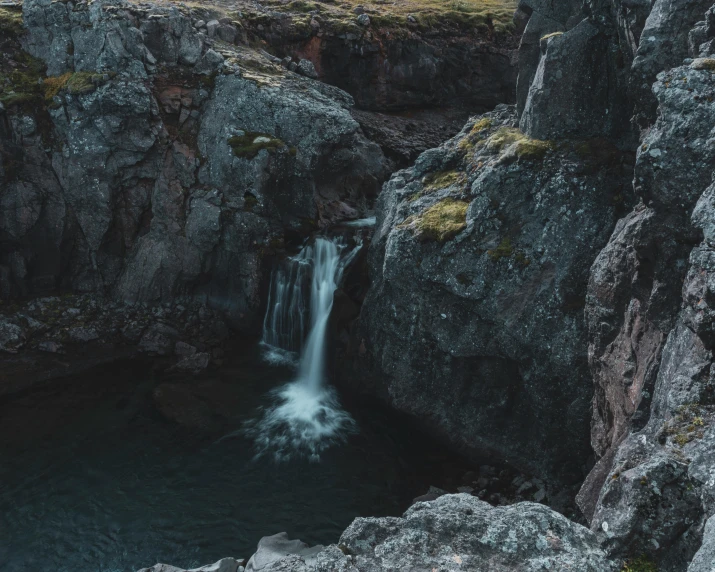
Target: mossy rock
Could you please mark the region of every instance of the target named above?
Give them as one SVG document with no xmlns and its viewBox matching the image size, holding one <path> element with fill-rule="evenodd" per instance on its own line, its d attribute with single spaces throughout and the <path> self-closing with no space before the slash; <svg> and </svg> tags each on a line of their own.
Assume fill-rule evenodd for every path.
<svg viewBox="0 0 715 572">
<path fill-rule="evenodd" d="M 553 38 L 561 36 L 565 33 L 561 31 L 557 31 L 559 32 L 554 32 L 541 37 L 540 41 L 546 41 Z"/>
<path fill-rule="evenodd" d="M 464 173 L 452 170 L 450 171 L 438 171 L 426 176 L 423 182 L 424 190 L 428 192 L 444 189 L 453 185 L 463 183 L 466 179 Z"/>
<path fill-rule="evenodd" d="M 514 252 L 514 249 L 512 245 L 510 237 L 505 237 L 500 241 L 499 245 L 495 248 L 487 251 L 488 255 L 492 261 L 496 262 L 503 258 L 507 258 L 512 256 Z"/>
<path fill-rule="evenodd" d="M 526 137 L 518 128 L 502 127 L 495 132 L 486 140 L 485 145 L 486 149 L 494 153 L 498 153 L 508 146 L 519 141 L 526 139 Z"/>
<path fill-rule="evenodd" d="M 656 564 L 651 560 L 645 556 L 641 556 L 637 558 L 627 560 L 624 564 L 620 572 L 658 572 Z"/>
<path fill-rule="evenodd" d="M 715 71 L 715 58 L 697 58 L 690 64 L 690 68 L 693 69 L 698 70 Z"/>
<path fill-rule="evenodd" d="M 440 242 L 444 242 L 454 237 L 466 228 L 466 214 L 469 203 L 465 201 L 447 198 L 431 206 L 414 219 L 414 224 L 421 238 Z"/>
<path fill-rule="evenodd" d="M 23 26 L 22 11 L 20 7 L 16 8 L 10 7 L 0 7 L 0 45 L 2 40 L 19 37 L 23 34 L 24 30 Z"/>
<path fill-rule="evenodd" d="M 80 95 L 92 92 L 105 81 L 105 75 L 100 73 L 92 72 L 69 72 L 59 76 L 53 76 L 49 77 L 44 80 L 44 87 L 45 99 L 49 101 L 55 96 L 64 91 L 73 95 Z"/>
<path fill-rule="evenodd" d="M 543 160 L 548 151 L 552 150 L 554 146 L 552 142 L 532 139 L 526 139 L 520 140 L 515 143 L 515 152 L 518 159 L 523 160 L 538 161 Z"/>
<path fill-rule="evenodd" d="M 681 448 L 694 440 L 703 438 L 708 425 L 710 424 L 711 414 L 710 408 L 697 404 L 688 404 L 679 407 L 675 416 L 665 423 L 662 430 L 663 437 L 672 437 L 672 442 Z"/>
<path fill-rule="evenodd" d="M 228 143 L 231 147 L 233 152 L 236 157 L 247 159 L 252 159 L 256 157 L 260 151 L 265 150 L 269 152 L 273 152 L 286 146 L 283 141 L 268 134 L 257 132 L 246 132 L 241 136 L 234 136 L 228 139 Z"/>
<path fill-rule="evenodd" d="M 550 141 L 544 141 L 530 138 L 524 134 L 517 128 L 504 127 L 499 129 L 485 141 L 485 146 L 487 150 L 493 153 L 500 153 L 507 152 L 520 160 L 537 161 L 543 160 L 548 151 L 555 149 L 554 143 Z"/>
<path fill-rule="evenodd" d="M 475 134 L 486 130 L 491 128 L 493 123 L 490 118 L 486 117 L 481 119 L 474 124 L 470 131 L 470 134 Z"/>
<path fill-rule="evenodd" d="M 7 107 L 24 104 L 41 105 L 42 99 L 41 79 L 44 73 L 45 67 L 44 63 L 24 52 L 20 52 L 15 57 L 19 67 L 6 75 L 0 74 L 0 102 Z"/>
</svg>

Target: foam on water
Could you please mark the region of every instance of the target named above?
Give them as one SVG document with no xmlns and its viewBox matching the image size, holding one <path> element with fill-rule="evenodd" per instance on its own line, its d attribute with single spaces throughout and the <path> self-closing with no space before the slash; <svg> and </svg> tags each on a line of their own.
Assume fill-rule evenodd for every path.
<svg viewBox="0 0 715 572">
<path fill-rule="evenodd" d="M 257 456 L 270 455 L 278 462 L 287 460 L 296 456 L 304 456 L 313 461 L 319 461 L 321 452 L 331 446 L 345 441 L 346 437 L 357 429 L 355 422 L 341 407 L 333 388 L 327 387 L 317 390 L 299 380 L 288 384 L 272 392 L 273 404 L 264 410 L 257 420 L 247 423 L 244 432 L 253 439 Z"/>
<path fill-rule="evenodd" d="M 335 390 L 327 385 L 325 366 L 328 323 L 335 293 L 345 268 L 355 257 L 362 244 L 348 250 L 344 245 L 320 236 L 314 244 L 306 246 L 299 255 L 288 260 L 286 268 L 279 268 L 273 276 L 264 326 L 264 358 L 271 363 L 286 365 L 297 344 L 301 346 L 297 379 L 271 393 L 272 404 L 263 410 L 258 418 L 247 422 L 243 432 L 254 440 L 258 456 L 272 454 L 278 462 L 299 454 L 318 461 L 321 451 L 338 442 L 344 441 L 347 435 L 356 430 L 356 425 L 352 419 L 340 406 Z M 309 307 L 306 304 L 306 282 L 310 275 Z M 309 331 L 303 342 L 307 314 L 311 317 Z"/>
</svg>

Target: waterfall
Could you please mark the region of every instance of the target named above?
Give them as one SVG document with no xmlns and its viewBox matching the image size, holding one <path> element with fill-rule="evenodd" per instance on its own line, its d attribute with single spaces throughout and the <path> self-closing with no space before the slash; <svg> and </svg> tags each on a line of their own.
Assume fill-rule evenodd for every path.
<svg viewBox="0 0 715 572">
<path fill-rule="evenodd" d="M 306 454 L 313 460 L 319 459 L 319 453 L 332 444 L 344 440 L 345 436 L 355 429 L 354 421 L 340 406 L 334 389 L 327 384 L 326 371 L 326 350 L 328 326 L 335 291 L 339 286 L 344 270 L 361 249 L 361 243 L 349 250 L 342 242 L 319 236 L 313 244 L 305 246 L 298 255 L 287 260 L 286 265 L 273 272 L 264 324 L 263 343 L 268 361 L 284 363 L 300 352 L 296 380 L 272 392 L 273 404 L 264 410 L 259 419 L 247 423 L 245 432 L 254 439 L 259 456 L 271 452 L 278 461 L 298 454 Z M 310 276 L 310 295 L 306 297 L 307 283 Z"/>
</svg>

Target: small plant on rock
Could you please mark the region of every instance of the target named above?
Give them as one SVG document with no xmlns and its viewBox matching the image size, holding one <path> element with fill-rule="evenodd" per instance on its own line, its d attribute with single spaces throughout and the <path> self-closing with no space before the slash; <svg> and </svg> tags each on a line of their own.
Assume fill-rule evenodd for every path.
<svg viewBox="0 0 715 572">
<path fill-rule="evenodd" d="M 641 556 L 637 558 L 627 560 L 624 564 L 620 572 L 658 572 L 656 564 L 651 560 L 645 556 Z"/>
<path fill-rule="evenodd" d="M 268 134 L 256 132 L 246 132 L 242 135 L 237 135 L 228 139 L 228 143 L 232 149 L 235 156 L 240 158 L 251 159 L 257 156 L 260 151 L 265 150 L 269 152 L 273 152 L 278 149 L 285 147 L 285 142 Z"/>
</svg>

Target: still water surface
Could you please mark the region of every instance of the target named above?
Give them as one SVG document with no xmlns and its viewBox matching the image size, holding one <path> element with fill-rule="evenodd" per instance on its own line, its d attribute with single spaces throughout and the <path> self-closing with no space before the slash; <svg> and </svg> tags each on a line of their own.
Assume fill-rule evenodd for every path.
<svg viewBox="0 0 715 572">
<path fill-rule="evenodd" d="M 249 557 L 261 536 L 283 531 L 312 544 L 336 542 L 341 531 L 357 516 L 401 514 L 414 496 L 424 493 L 430 484 L 441 485 L 468 469 L 437 445 L 374 405 L 344 404 L 360 428 L 346 443 L 323 452 L 319 463 L 299 458 L 278 464 L 271 458 L 254 459 L 253 444 L 242 435 L 220 438 L 238 431 L 266 400 L 267 391 L 291 380 L 295 372 L 262 363 L 257 346 L 247 344 L 231 354 L 231 363 L 218 374 L 157 379 L 148 361 L 138 361 L 101 368 L 83 376 L 64 380 L 0 403 L 0 572 L 47 570 L 54 572 L 129 572 L 162 561 L 186 568 L 211 563 L 224 556 Z M 200 429 L 190 429 L 167 419 L 159 412 L 152 394 L 159 383 L 166 382 L 198 386 L 217 422 Z"/>
</svg>

